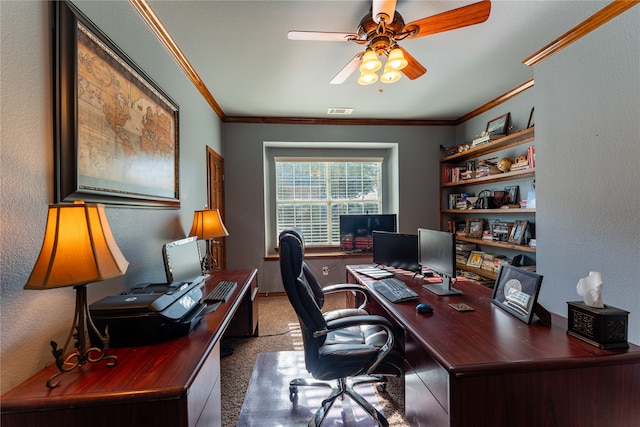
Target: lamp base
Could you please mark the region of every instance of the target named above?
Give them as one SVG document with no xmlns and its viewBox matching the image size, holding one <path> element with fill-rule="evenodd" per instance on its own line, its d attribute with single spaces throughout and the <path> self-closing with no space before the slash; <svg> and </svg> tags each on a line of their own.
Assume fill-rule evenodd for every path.
<svg viewBox="0 0 640 427">
<path fill-rule="evenodd" d="M 109 367 L 115 366 L 118 360 L 116 355 L 106 355 L 109 348 L 109 342 L 108 327 L 105 332 L 105 336 L 99 333 L 89 314 L 87 302 L 87 285 L 74 286 L 76 290 L 76 300 L 75 315 L 73 325 L 65 344 L 64 348 L 60 349 L 55 341 L 51 341 L 52 353 L 59 371 L 48 379 L 46 384 L 48 388 L 53 388 L 59 385 L 61 382 L 51 382 L 64 373 L 69 372 L 78 367 L 87 363 L 94 363 L 104 360 L 108 360 L 107 365 Z M 88 335 L 88 326 L 97 335 L 103 344 L 103 348 L 92 347 L 87 349 Z M 72 337 L 76 338 L 75 345 L 76 351 L 64 357 Z M 95 356 L 91 355 L 95 352 Z"/>
</svg>

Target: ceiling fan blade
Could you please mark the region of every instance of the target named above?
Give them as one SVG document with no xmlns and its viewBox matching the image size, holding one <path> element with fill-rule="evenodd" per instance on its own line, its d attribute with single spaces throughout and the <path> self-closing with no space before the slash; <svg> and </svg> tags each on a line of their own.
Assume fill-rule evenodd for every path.
<svg viewBox="0 0 640 427">
<path fill-rule="evenodd" d="M 330 84 L 342 84 L 355 70 L 359 68 L 364 52 L 360 52 L 351 59 L 338 73 L 330 82 Z"/>
<path fill-rule="evenodd" d="M 447 31 L 484 22 L 488 19 L 491 8 L 491 2 L 487 0 L 442 13 L 411 22 L 405 26 L 404 31 L 417 31 L 413 34 L 406 38 L 416 38 Z"/>
<path fill-rule="evenodd" d="M 372 0 L 372 17 L 375 22 L 378 23 L 380 22 L 379 16 L 382 14 L 387 16 L 388 18 L 385 17 L 385 22 L 390 23 L 393 21 L 394 17 L 396 4 L 396 0 Z"/>
<path fill-rule="evenodd" d="M 357 38 L 357 35 L 349 33 L 325 32 L 301 31 L 289 31 L 287 35 L 289 40 L 316 41 L 350 41 Z"/>
<path fill-rule="evenodd" d="M 405 68 L 401 70 L 408 78 L 412 80 L 416 79 L 426 73 L 427 69 L 422 65 L 403 48 L 398 46 L 402 51 L 405 58 L 408 62 L 408 64 Z"/>
</svg>

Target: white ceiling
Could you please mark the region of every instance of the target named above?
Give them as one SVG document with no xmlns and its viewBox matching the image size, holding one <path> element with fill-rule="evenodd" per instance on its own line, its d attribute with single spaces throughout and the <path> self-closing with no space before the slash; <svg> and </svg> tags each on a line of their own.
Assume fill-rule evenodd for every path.
<svg viewBox="0 0 640 427">
<path fill-rule="evenodd" d="M 361 18 L 369 11 L 371 0 L 345 1 L 326 0 L 288 1 L 226 1 L 148 0 L 151 6 L 196 71 L 227 117 L 336 118 L 326 114 L 329 107 L 354 108 L 353 114 L 348 118 L 374 119 L 455 120 L 534 77 L 532 69 L 521 62 L 607 5 L 608 1 L 557 1 L 548 0 L 526 1 L 492 1 L 491 15 L 485 23 L 416 39 L 401 41 L 401 45 L 429 71 L 414 81 L 404 77 L 398 82 L 382 86 L 383 92 L 379 94 L 380 84 L 361 86 L 357 83 L 357 71 L 342 85 L 330 85 L 329 81 L 363 46 L 350 42 L 293 41 L 286 38 L 289 30 L 327 31 L 355 33 Z M 470 4 L 475 1 L 434 1 L 398 0 L 396 8 L 406 23 Z"/>
</svg>

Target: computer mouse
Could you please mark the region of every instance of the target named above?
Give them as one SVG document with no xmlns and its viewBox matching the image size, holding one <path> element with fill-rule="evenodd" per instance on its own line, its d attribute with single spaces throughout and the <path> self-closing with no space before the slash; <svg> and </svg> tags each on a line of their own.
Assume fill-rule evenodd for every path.
<svg viewBox="0 0 640 427">
<path fill-rule="evenodd" d="M 433 313 L 433 308 L 429 305 L 422 303 L 421 303 L 416 306 L 416 311 L 419 313 Z"/>
</svg>

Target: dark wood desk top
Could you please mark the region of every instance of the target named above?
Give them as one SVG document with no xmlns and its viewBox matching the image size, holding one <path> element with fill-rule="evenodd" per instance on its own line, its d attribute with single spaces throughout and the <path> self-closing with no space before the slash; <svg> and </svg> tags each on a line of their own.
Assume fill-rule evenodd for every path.
<svg viewBox="0 0 640 427">
<path fill-rule="evenodd" d="M 529 325 L 517 319 L 491 303 L 491 290 L 475 283 L 459 278 L 454 286 L 463 292 L 462 296 L 437 296 L 421 287 L 425 282 L 422 277 L 396 270 L 396 277 L 402 280 L 419 294 L 419 301 L 392 303 L 376 292 L 371 285 L 375 280 L 359 274 L 353 270 L 359 266 L 347 266 L 347 272 L 361 284 L 367 287 L 375 300 L 402 327 L 442 366 L 455 376 L 472 375 L 478 372 L 486 373 L 494 370 L 520 372 L 585 367 L 623 364 L 640 362 L 640 347 L 630 344 L 628 349 L 603 350 L 567 335 L 567 318 L 552 314 L 552 327 L 544 326 L 534 318 L 533 324 Z M 418 314 L 415 309 L 417 302 L 429 304 L 434 308 L 433 314 Z M 475 311 L 459 312 L 449 307 L 449 303 L 465 303 L 473 307 Z"/>
<path fill-rule="evenodd" d="M 236 281 L 238 285 L 227 302 L 220 305 L 216 311 L 205 316 L 192 332 L 185 336 L 150 346 L 109 349 L 109 353 L 118 356 L 118 364 L 113 367 L 106 367 L 106 362 L 89 363 L 59 377 L 60 385 L 53 389 L 48 389 L 45 384 L 48 378 L 56 372 L 57 368 L 53 364 L 2 396 L 2 413 L 37 408 L 41 410 L 51 407 L 58 407 L 72 404 L 74 407 L 91 405 L 98 399 L 105 404 L 136 400 L 155 400 L 177 398 L 185 394 L 206 357 L 224 332 L 245 294 L 249 291 L 251 282 L 256 274 L 257 270 L 226 270 L 213 273 L 206 283 L 205 295 L 221 280 Z"/>
</svg>

